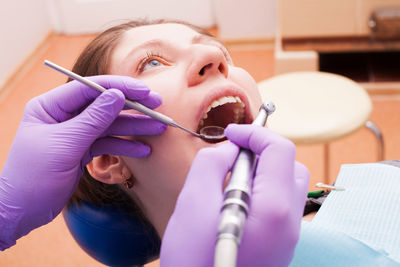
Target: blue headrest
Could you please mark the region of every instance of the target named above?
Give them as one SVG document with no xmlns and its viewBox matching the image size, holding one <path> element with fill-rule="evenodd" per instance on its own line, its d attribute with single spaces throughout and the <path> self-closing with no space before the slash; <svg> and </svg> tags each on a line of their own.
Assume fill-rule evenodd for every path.
<svg viewBox="0 0 400 267">
<path fill-rule="evenodd" d="M 154 229 L 133 218 L 128 213 L 116 208 L 112 206 L 97 206 L 84 202 L 78 206 L 74 204 L 71 205 L 63 211 L 64 218 L 69 229 L 74 238 L 83 250 L 100 262 L 109 266 L 129 266 L 142 265 L 154 260 L 159 257 L 160 244 L 160 240 Z"/>
</svg>

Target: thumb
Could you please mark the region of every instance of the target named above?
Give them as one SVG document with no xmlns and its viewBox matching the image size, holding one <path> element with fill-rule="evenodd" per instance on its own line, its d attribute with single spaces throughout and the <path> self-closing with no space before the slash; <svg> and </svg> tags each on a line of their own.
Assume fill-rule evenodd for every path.
<svg viewBox="0 0 400 267">
<path fill-rule="evenodd" d="M 84 110 L 76 117 L 69 121 L 69 126 L 80 132 L 85 132 L 89 136 L 91 136 L 95 139 L 101 135 L 113 122 L 117 117 L 123 108 L 125 103 L 125 98 L 124 94 L 120 91 L 116 89 L 109 89 L 104 92 L 98 97 Z"/>
<path fill-rule="evenodd" d="M 186 189 L 194 194 L 197 192 L 208 192 L 209 195 L 216 194 L 221 194 L 223 190 L 223 184 L 228 173 L 231 169 L 237 156 L 239 148 L 231 142 L 227 142 L 216 147 L 210 147 L 201 149 L 194 160 L 185 184 Z"/>
</svg>

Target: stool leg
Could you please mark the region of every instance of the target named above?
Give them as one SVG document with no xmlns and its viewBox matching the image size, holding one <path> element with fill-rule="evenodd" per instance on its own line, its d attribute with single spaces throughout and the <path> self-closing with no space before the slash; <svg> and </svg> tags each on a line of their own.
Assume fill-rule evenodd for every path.
<svg viewBox="0 0 400 267">
<path fill-rule="evenodd" d="M 329 179 L 330 171 L 330 152 L 329 145 L 330 144 L 326 143 L 324 145 L 324 182 L 325 184 L 329 184 L 330 178 Z"/>
<path fill-rule="evenodd" d="M 368 120 L 365 124 L 365 127 L 369 129 L 374 134 L 378 141 L 378 154 L 377 152 L 378 161 L 380 161 L 384 160 L 384 143 L 382 134 L 378 126 L 371 121 Z"/>
</svg>

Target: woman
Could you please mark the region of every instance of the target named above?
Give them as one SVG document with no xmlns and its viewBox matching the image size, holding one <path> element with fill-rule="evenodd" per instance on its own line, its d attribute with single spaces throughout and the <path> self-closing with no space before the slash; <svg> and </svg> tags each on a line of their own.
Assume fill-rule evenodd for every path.
<svg viewBox="0 0 400 267">
<path fill-rule="evenodd" d="M 107 31 L 98 37 L 82 53 L 73 70 L 84 76 L 106 74 L 130 76 L 144 82 L 154 91 L 162 95 L 163 103 L 157 110 L 171 117 L 176 121 L 194 131 L 198 131 L 204 125 L 215 124 L 225 127 L 232 122 L 238 123 L 251 122 L 261 105 L 261 101 L 256 84 L 250 75 L 242 69 L 234 66 L 224 46 L 205 32 L 192 26 L 179 23 L 170 23 L 156 22 L 140 26 L 135 23 L 129 23 L 118 26 Z M 152 146 L 152 154 L 144 159 L 104 155 L 94 158 L 87 168 L 91 176 L 102 183 L 111 184 L 123 184 L 127 178 L 132 188 L 121 187 L 140 208 L 162 238 L 167 224 L 175 206 L 175 202 L 184 183 L 189 169 L 198 150 L 211 145 L 178 129 L 170 128 L 160 136 L 134 138 Z M 80 196 L 87 201 L 96 203 L 107 197 L 108 193 L 103 194 L 104 185 L 97 184 L 98 192 L 92 195 L 94 199 L 87 198 L 87 192 L 93 192 L 97 185 L 91 177 L 84 177 L 74 199 L 78 201 Z M 221 206 L 213 207 L 217 213 Z"/>
<path fill-rule="evenodd" d="M 238 112 L 242 117 L 236 120 L 251 122 L 254 115 L 258 112 L 261 102 L 256 85 L 252 78 L 241 69 L 233 67 L 226 49 L 213 38 L 185 25 L 173 23 L 164 23 L 137 27 L 136 23 L 128 23 L 113 28 L 100 35 L 84 50 L 74 66 L 73 71 L 84 76 L 107 74 L 129 76 L 140 80 L 162 96 L 163 103 L 157 110 L 196 132 L 202 122 L 211 123 L 210 118 L 204 119 L 207 109 L 217 100 L 234 102 L 210 110 L 210 116 L 227 121 L 215 121 L 225 127 L 229 122 L 234 121 L 234 112 Z M 101 182 L 93 184 L 91 177 L 83 178 L 74 199 L 79 200 L 80 196 L 87 201 L 96 203 L 109 195 L 103 184 L 122 184 L 128 179 L 134 186 L 130 189 L 120 187 L 135 200 L 146 216 L 155 227 L 160 236 L 162 236 L 193 159 L 199 149 L 211 145 L 178 129 L 170 128 L 165 133 L 155 138 L 149 137 L 134 138 L 152 146 L 152 156 L 142 160 L 106 155 L 95 158 L 88 166 L 88 171 L 93 178 Z M 97 184 L 100 191 L 92 195 L 94 199 L 87 199 L 87 192 L 95 190 Z"/>
<path fill-rule="evenodd" d="M 216 224 L 222 199 L 222 185 L 237 153 L 237 147 L 229 142 L 219 146 L 210 144 L 177 129 L 169 128 L 160 135 L 148 136 L 149 132 L 153 134 L 161 133 L 163 129 L 154 126 L 152 131 L 144 131 L 142 136 L 121 131 L 107 133 L 115 136 L 130 135 L 136 137 L 124 137 L 126 141 L 134 140 L 149 145 L 152 149 L 151 155 L 145 158 L 135 158 L 127 153 L 96 153 L 97 157 L 88 163 L 87 170 L 72 200 L 79 202 L 83 200 L 98 204 L 109 203 L 130 206 L 134 212 L 138 206 L 146 219 L 153 225 L 163 242 L 161 253 L 161 263 L 182 265 L 188 259 L 202 266 L 209 266 L 212 259 L 212 247 L 215 243 Z M 95 39 L 82 54 L 72 70 L 84 76 L 108 74 L 130 76 L 143 82 L 162 97 L 163 103 L 157 110 L 196 132 L 204 125 L 219 125 L 225 127 L 230 123 L 248 123 L 252 121 L 261 103 L 256 84 L 248 73 L 232 64 L 228 52 L 220 43 L 203 31 L 187 24 L 160 21 L 151 23 L 127 23 L 110 29 Z M 294 162 L 295 149 L 292 143 L 260 127 L 241 126 L 230 126 L 225 133 L 231 140 L 258 153 L 260 157 L 255 176 L 252 204 L 239 255 L 239 264 L 250 266 L 270 264 L 289 264 L 297 240 L 308 181 L 308 174 L 304 167 Z M 173 249 L 188 253 L 177 261 L 171 260 Z M 132 119 L 134 111 L 126 111 L 118 117 L 120 121 Z M 188 240 L 186 229 L 197 229 Z M 278 196 L 287 199 L 284 203 L 278 200 Z M 196 159 L 191 167 L 197 152 L 203 148 Z M 194 252 L 199 248 L 203 253 L 198 255 Z M 176 199 L 183 190 L 176 205 Z M 203 178 L 209 174 L 211 179 Z M 194 245 L 189 239 L 197 241 Z M 270 240 L 263 240 L 267 235 Z M 152 107 L 158 106 L 152 102 Z M 256 241 L 259 247 L 254 247 Z"/>
</svg>

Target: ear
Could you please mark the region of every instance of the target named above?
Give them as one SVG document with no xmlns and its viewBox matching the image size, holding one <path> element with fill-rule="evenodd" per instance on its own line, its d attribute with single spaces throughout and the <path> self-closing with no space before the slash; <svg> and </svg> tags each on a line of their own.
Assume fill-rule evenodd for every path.
<svg viewBox="0 0 400 267">
<path fill-rule="evenodd" d="M 101 182 L 108 184 L 119 184 L 125 182 L 128 178 L 132 176 L 132 174 L 126 164 L 120 156 L 108 155 L 102 155 L 97 157 L 96 157 L 86 166 L 89 173 L 93 178 Z"/>
</svg>

